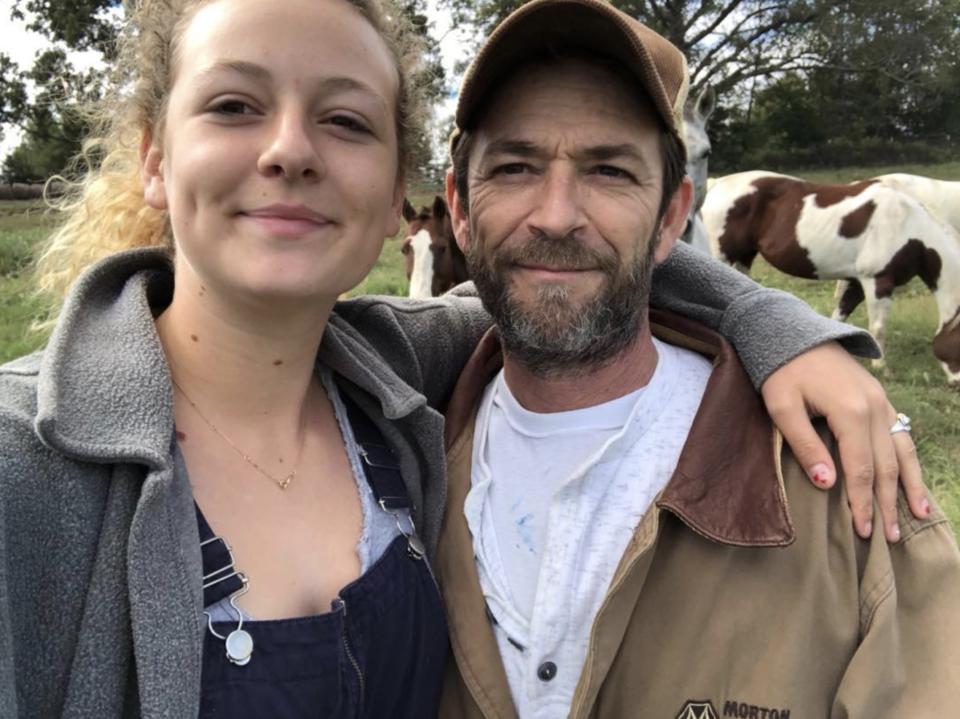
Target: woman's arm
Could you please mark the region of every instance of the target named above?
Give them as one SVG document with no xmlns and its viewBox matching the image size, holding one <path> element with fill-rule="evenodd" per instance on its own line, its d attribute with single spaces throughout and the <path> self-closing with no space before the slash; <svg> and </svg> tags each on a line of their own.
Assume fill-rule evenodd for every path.
<svg viewBox="0 0 960 719">
<path fill-rule="evenodd" d="M 930 510 L 913 442 L 907 433 L 889 434 L 896 415 L 880 383 L 836 344 L 861 357 L 879 357 L 879 350 L 868 333 L 851 325 L 835 322 L 813 311 L 808 305 L 787 292 L 761 287 L 747 276 L 684 244 L 678 244 L 668 259 L 654 270 L 651 304 L 690 317 L 720 332 L 732 343 L 755 385 L 760 389 L 770 414 L 816 487 L 830 488 L 838 476 L 832 458 L 809 422 L 810 415 L 824 416 L 838 440 L 847 493 L 858 533 L 866 538 L 872 532 L 873 494 L 877 494 L 887 538 L 894 542 L 900 538 L 895 504 L 898 474 L 914 514 L 922 519 Z"/>
<path fill-rule="evenodd" d="M 871 336 L 860 328 L 826 319 L 793 295 L 759 285 L 746 276 L 685 245 L 678 245 L 666 262 L 655 269 L 651 305 L 690 317 L 723 334 L 734 346 L 756 387 L 760 390 L 771 415 L 816 487 L 829 488 L 838 476 L 832 458 L 811 425 L 810 414 L 825 416 L 839 442 L 846 487 L 858 532 L 866 537 L 872 529 L 873 493 L 878 497 L 888 538 L 897 538 L 895 501 L 898 473 L 915 514 L 923 518 L 926 493 L 912 441 L 906 433 L 888 434 L 896 414 L 879 383 L 846 352 L 866 357 L 879 356 Z M 404 380 L 425 394 L 431 405 L 442 409 L 465 361 L 491 320 L 468 283 L 442 298 L 421 302 L 401 298 L 361 297 L 338 305 L 337 311 L 386 357 Z"/>
</svg>

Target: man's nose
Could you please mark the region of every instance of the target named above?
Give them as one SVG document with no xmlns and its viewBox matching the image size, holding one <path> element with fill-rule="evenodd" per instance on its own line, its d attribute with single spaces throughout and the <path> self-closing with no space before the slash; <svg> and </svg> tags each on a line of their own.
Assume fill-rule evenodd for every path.
<svg viewBox="0 0 960 719">
<path fill-rule="evenodd" d="M 313 128 L 303 113 L 292 108 L 280 113 L 274 118 L 266 144 L 258 160 L 258 170 L 266 176 L 279 177 L 292 181 L 297 179 L 314 180 L 319 179 L 324 173 L 324 168 L 312 130 Z"/>
<path fill-rule="evenodd" d="M 583 220 L 581 189 L 576 172 L 571 168 L 550 168 L 545 172 L 535 200 L 536 204 L 528 219 L 529 229 L 549 237 L 561 237 L 569 235 L 581 227 Z"/>
</svg>

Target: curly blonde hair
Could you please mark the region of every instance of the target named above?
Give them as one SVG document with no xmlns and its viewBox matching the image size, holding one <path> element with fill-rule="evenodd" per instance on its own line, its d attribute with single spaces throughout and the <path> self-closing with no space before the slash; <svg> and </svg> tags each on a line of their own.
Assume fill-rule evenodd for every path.
<svg viewBox="0 0 960 719">
<path fill-rule="evenodd" d="M 151 208 L 144 202 L 139 163 L 139 146 L 144 133 L 160 134 L 175 70 L 178 44 L 187 25 L 201 6 L 217 0 L 140 0 L 128 8 L 128 20 L 120 36 L 117 57 L 105 98 L 86 111 L 93 130 L 72 166 L 72 179 L 52 178 L 65 192 L 49 204 L 62 211 L 64 219 L 37 256 L 37 280 L 38 291 L 49 299 L 54 317 L 70 285 L 87 266 L 113 253 L 132 248 L 156 246 L 174 249 L 166 213 Z M 410 162 L 412 139 L 423 126 L 426 103 L 419 72 L 423 54 L 421 42 L 404 15 L 388 0 L 346 0 L 374 27 L 390 51 L 400 79 L 395 111 L 401 180 Z M 37 324 L 42 329 L 51 325 L 51 319 Z"/>
</svg>

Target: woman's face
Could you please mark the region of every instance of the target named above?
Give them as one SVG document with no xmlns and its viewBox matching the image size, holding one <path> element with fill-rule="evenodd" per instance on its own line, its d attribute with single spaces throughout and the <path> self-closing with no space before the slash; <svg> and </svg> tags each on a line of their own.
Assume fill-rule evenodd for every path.
<svg viewBox="0 0 960 719">
<path fill-rule="evenodd" d="M 398 232 L 402 189 L 398 180 L 398 144 L 394 117 L 399 78 L 389 51 L 371 25 L 344 0 L 286 0 L 272 4 L 256 0 L 218 0 L 201 8 L 185 29 L 174 61 L 175 76 L 161 137 L 145 145 L 142 168 L 147 204 L 168 211 L 176 245 L 178 284 L 183 272 L 205 287 L 257 300 L 335 296 L 360 282 L 376 260 L 385 237 Z"/>
</svg>

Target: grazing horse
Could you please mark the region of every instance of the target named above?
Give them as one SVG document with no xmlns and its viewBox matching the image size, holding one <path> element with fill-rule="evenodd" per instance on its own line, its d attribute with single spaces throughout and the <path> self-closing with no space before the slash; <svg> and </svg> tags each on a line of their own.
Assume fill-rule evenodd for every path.
<svg viewBox="0 0 960 719">
<path fill-rule="evenodd" d="M 708 177 L 708 161 L 711 150 L 711 145 L 706 129 L 707 122 L 716 107 L 716 96 L 712 87 L 707 87 L 693 101 L 686 104 L 684 110 L 684 125 L 687 154 L 686 172 L 693 182 L 694 196 L 689 218 L 682 239 L 696 248 L 708 253 L 710 252 L 709 241 L 701 220 L 699 212 L 706 196 Z"/>
<path fill-rule="evenodd" d="M 960 233 L 960 182 L 938 180 L 921 176 L 902 173 L 892 173 L 873 178 L 874 182 L 904 193 L 921 203 L 932 215 L 942 222 L 952 226 L 955 231 Z M 835 296 L 841 298 L 838 312 L 842 312 L 842 307 L 851 303 L 858 304 L 857 297 L 862 296 L 863 290 L 857 286 L 856 281 L 840 280 L 837 284 Z"/>
<path fill-rule="evenodd" d="M 884 327 L 894 289 L 918 275 L 935 295 L 940 321 L 932 348 L 952 384 L 960 383 L 960 240 L 953 228 L 941 222 L 911 197 L 873 181 L 841 185 L 815 184 L 787 176 L 764 172 L 745 172 L 721 178 L 712 186 L 701 211 L 715 257 L 748 270 L 758 253 L 780 271 L 807 279 L 853 279 L 834 316 L 844 320 L 861 300 L 866 300 L 870 329 L 882 349 L 884 341 Z"/>
<path fill-rule="evenodd" d="M 406 275 L 410 282 L 408 296 L 415 298 L 426 298 L 439 295 L 456 285 L 468 279 L 465 257 L 456 243 L 448 210 L 444 199 L 436 195 L 432 207 L 423 206 L 418 213 L 406 199 L 403 206 L 403 215 L 408 224 L 408 233 L 401 247 L 401 252 L 405 255 Z"/>
</svg>

